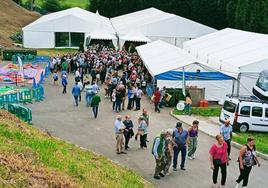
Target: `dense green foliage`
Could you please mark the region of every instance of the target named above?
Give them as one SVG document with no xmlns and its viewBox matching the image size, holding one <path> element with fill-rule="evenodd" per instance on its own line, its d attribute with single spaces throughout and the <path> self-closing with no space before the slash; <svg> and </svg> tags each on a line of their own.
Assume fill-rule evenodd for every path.
<svg viewBox="0 0 268 188">
<path fill-rule="evenodd" d="M 90 0 L 90 10 L 94 12 L 98 10 L 100 14 L 108 17 L 112 17 L 117 16 L 139 10 L 151 7 L 154 7 L 167 12 L 173 13 L 180 16 L 185 17 L 209 26 L 219 29 L 230 27 L 246 30 L 260 32 L 264 33 L 268 33 L 268 0 L 199 0 L 168 0 L 170 1 L 162 0 Z"/>
</svg>

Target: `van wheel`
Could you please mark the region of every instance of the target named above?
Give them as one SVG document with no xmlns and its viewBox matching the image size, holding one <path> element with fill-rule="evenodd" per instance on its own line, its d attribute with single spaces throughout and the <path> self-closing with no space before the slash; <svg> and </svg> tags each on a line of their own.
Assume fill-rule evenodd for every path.
<svg viewBox="0 0 268 188">
<path fill-rule="evenodd" d="M 246 133 L 247 132 L 249 128 L 247 124 L 243 124 L 239 127 L 239 131 L 242 133 Z"/>
</svg>

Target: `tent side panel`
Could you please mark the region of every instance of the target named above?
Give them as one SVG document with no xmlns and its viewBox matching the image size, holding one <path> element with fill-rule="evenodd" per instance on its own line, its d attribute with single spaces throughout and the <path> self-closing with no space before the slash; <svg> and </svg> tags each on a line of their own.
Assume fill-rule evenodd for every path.
<svg viewBox="0 0 268 188">
<path fill-rule="evenodd" d="M 216 81 L 187 81 L 186 84 L 188 86 L 196 86 L 199 88 L 205 88 L 205 99 L 211 101 L 219 101 L 225 98 L 226 95 L 232 93 L 232 85 L 233 81 L 231 80 L 220 80 Z M 164 86 L 166 86 L 168 88 L 182 88 L 182 81 L 171 81 L 163 80 L 159 80 L 157 81 L 157 85 L 160 89 L 161 88 Z"/>
<path fill-rule="evenodd" d="M 241 74 L 240 84 L 239 93 L 241 95 L 253 95 L 252 90 L 254 85 L 255 85 L 261 71 L 266 70 L 268 70 L 268 59 L 254 63 L 240 68 Z"/>
<path fill-rule="evenodd" d="M 38 32 L 24 31 L 23 34 L 23 46 L 26 48 L 54 48 L 55 39 L 54 32 Z"/>
</svg>

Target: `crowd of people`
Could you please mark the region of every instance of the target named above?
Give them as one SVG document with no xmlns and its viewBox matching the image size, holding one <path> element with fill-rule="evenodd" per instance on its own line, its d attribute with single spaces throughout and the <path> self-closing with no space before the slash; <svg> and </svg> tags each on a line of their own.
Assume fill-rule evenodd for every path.
<svg viewBox="0 0 268 188">
<path fill-rule="evenodd" d="M 82 92 L 85 92 L 85 102 L 86 106 L 91 107 L 95 119 L 98 115 L 98 109 L 101 99 L 99 93 L 101 84 L 104 89 L 105 94 L 105 98 L 111 101 L 111 108 L 114 112 L 118 113 L 124 110 L 134 110 L 138 111 L 142 109 L 142 113 L 138 118 L 138 125 L 135 131 L 133 121 L 129 114 L 124 117 L 118 114 L 114 124 L 114 129 L 116 141 L 116 154 L 127 154 L 126 151 L 130 148 L 129 143 L 131 138 L 140 139 L 140 149 L 147 149 L 147 138 L 149 127 L 149 118 L 148 111 L 141 107 L 141 98 L 146 92 L 146 85 L 152 84 L 153 80 L 137 54 L 130 54 L 124 51 L 118 51 L 97 45 L 84 52 L 71 55 L 52 57 L 50 63 L 50 69 L 53 74 L 53 81 L 56 86 L 60 76 L 63 89 L 62 94 L 67 94 L 68 74 L 75 74 L 75 84 L 72 88 L 71 92 L 74 98 L 75 106 L 78 106 L 82 99 Z M 196 119 L 189 129 L 185 130 L 179 121 L 175 127 L 162 131 L 160 135 L 155 138 L 153 142 L 152 153 L 156 163 L 154 178 L 159 180 L 170 173 L 169 169 L 172 164 L 173 171 L 177 171 L 179 153 L 181 153 L 180 170 L 186 171 L 185 162 L 187 156 L 189 160 L 195 160 L 198 140 L 198 129 L 199 123 Z M 232 127 L 227 119 L 220 129 L 220 134 L 216 136 L 216 143 L 212 145 L 209 151 L 211 169 L 213 170 L 213 186 L 218 188 L 217 183 L 218 172 L 220 168 L 222 175 L 221 182 L 221 188 L 225 187 L 227 172 L 227 167 L 230 160 L 232 132 Z M 247 144 L 242 147 L 238 159 L 240 174 L 237 180 L 236 188 L 238 188 L 241 181 L 243 181 L 243 188 L 247 187 L 248 179 L 251 169 L 255 164 L 260 165 L 255 153 L 255 147 L 254 138 L 250 137 Z M 166 93 L 166 87 L 160 88 L 156 88 L 151 99 L 154 104 L 154 111 L 160 114 L 160 109 L 164 104 Z M 186 104 L 184 110 L 185 114 L 191 115 L 191 96 L 187 93 L 186 100 Z"/>
</svg>

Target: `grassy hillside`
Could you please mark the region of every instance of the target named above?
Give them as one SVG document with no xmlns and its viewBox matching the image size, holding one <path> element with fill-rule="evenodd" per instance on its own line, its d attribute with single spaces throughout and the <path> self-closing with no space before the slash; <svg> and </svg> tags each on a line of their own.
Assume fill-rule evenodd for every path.
<svg viewBox="0 0 268 188">
<path fill-rule="evenodd" d="M 60 0 L 60 4 L 65 7 L 79 7 L 85 9 L 87 9 L 89 5 L 89 0 Z M 42 7 L 43 1 L 45 0 L 36 0 L 36 6 Z M 26 0 L 21 1 L 25 4 L 28 1 Z"/>
<path fill-rule="evenodd" d="M 20 29 L 38 18 L 40 15 L 36 13 L 32 12 L 29 11 L 21 7 L 15 3 L 11 0 L 0 0 L 0 45 L 4 46 L 5 47 L 13 47 L 13 43 L 11 39 L 9 37 L 16 32 L 22 30 Z"/>
<path fill-rule="evenodd" d="M 44 133 L 39 131 L 27 124 L 19 120 L 14 116 L 5 111 L 0 111 L 0 187 L 85 187 L 129 187 L 133 188 L 137 187 L 152 187 L 152 185 L 130 170 L 125 169 L 103 157 L 88 151 L 83 150 L 75 146 L 54 138 Z"/>
</svg>

